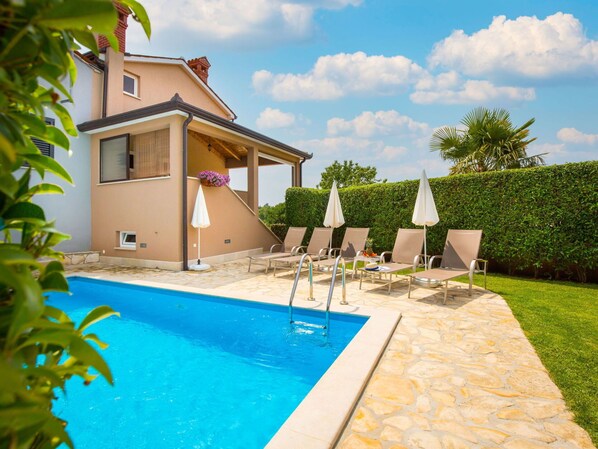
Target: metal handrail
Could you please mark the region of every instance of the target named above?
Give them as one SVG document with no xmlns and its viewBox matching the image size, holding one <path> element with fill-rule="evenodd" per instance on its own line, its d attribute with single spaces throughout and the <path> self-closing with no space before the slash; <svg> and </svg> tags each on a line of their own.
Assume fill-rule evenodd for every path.
<svg viewBox="0 0 598 449">
<path fill-rule="evenodd" d="M 329 329 L 329 320 L 330 322 L 329 313 L 330 307 L 334 289 L 338 266 L 342 261 L 342 298 L 340 302 L 341 305 L 347 305 L 348 303 L 346 300 L 346 264 L 345 260 L 342 256 L 338 256 L 336 259 L 331 278 L 331 283 L 328 296 L 326 308 L 326 329 Z"/>
<path fill-rule="evenodd" d="M 311 301 L 315 300 L 313 293 L 313 260 L 310 254 L 306 253 L 301 257 L 298 266 L 295 279 L 289 301 L 289 319 L 290 323 L 293 323 L 293 308 L 292 306 L 297 287 L 299 280 L 302 267 L 305 259 L 309 259 L 309 280 L 310 284 L 309 291 L 309 297 L 306 299 Z"/>
</svg>

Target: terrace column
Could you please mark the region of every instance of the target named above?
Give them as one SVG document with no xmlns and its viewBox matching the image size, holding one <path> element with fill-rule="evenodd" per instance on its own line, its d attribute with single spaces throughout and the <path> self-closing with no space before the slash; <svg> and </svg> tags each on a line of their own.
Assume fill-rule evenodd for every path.
<svg viewBox="0 0 598 449">
<path fill-rule="evenodd" d="M 302 182 L 301 181 L 302 176 L 301 169 L 301 163 L 302 162 L 298 161 L 293 164 L 292 169 L 292 187 L 301 187 Z"/>
<path fill-rule="evenodd" d="M 247 191 L 248 205 L 257 215 L 259 203 L 258 194 L 259 184 L 258 180 L 259 160 L 259 156 L 258 149 L 254 147 L 248 147 L 247 162 Z"/>
</svg>

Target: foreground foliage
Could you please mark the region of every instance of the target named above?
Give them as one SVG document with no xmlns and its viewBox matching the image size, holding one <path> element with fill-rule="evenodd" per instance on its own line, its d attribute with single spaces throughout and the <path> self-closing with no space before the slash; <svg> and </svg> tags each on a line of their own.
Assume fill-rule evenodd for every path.
<svg viewBox="0 0 598 449">
<path fill-rule="evenodd" d="M 60 102 L 71 101 L 67 79 L 73 84 L 77 71 L 70 51 L 79 48 L 75 40 L 97 52 L 94 33 L 106 34 L 113 46 L 118 45 L 113 32 L 118 16 L 111 0 L 24 0 L 2 3 L 0 18 L 0 355 L 0 448 L 51 448 L 63 443 L 73 447 L 63 422 L 51 412 L 56 389 L 64 389 L 67 380 L 76 375 L 89 383 L 96 377 L 91 368 L 112 383 L 110 370 L 96 349 L 106 347 L 94 334 L 85 333 L 90 325 L 116 312 L 105 306 L 95 309 L 76 327 L 64 312 L 47 304 L 45 296 L 49 292 L 68 292 L 68 287 L 60 257 L 54 246 L 69 237 L 55 229 L 53 223 L 47 221 L 43 209 L 31 201 L 37 194 L 63 194 L 62 187 L 43 180 L 50 174 L 72 183 L 70 175 L 52 158 L 42 155 L 31 139 L 36 138 L 65 149 L 69 149 L 69 139 L 63 131 L 72 136 L 78 135 L 68 111 Z M 134 0 L 120 0 L 139 18 L 149 36 L 149 23 L 144 9 Z M 59 119 L 62 129 L 44 123 L 47 109 Z M 32 171 L 36 171 L 42 182 L 33 181 Z"/>
<path fill-rule="evenodd" d="M 574 278 L 583 281 L 596 276 L 598 265 L 598 227 L 595 222 L 598 211 L 598 161 L 575 164 L 444 177 L 430 180 L 440 220 L 435 226 L 428 227 L 427 238 L 429 253 L 441 254 L 448 229 L 483 229 L 483 235 L 480 256 L 491 260 L 490 270 L 512 273 L 524 271 L 539 277 Z M 419 183 L 417 180 L 340 189 L 339 193 L 347 227 L 370 227 L 369 236 L 375 241 L 374 252 L 392 249 L 398 228 L 415 228 L 411 220 Z M 286 194 L 286 216 L 288 226 L 308 226 L 307 242 L 313 228 L 322 224 L 328 199 L 328 191 L 303 188 L 290 188 Z M 335 230 L 333 244 L 338 246 L 342 239 L 343 230 Z"/>
</svg>

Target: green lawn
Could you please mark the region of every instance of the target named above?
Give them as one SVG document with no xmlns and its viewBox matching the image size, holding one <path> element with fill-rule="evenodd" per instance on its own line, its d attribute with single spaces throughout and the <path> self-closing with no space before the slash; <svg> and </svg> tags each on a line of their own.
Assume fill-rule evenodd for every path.
<svg viewBox="0 0 598 449">
<path fill-rule="evenodd" d="M 500 295 L 506 300 L 529 340 L 532 343 L 553 380 L 560 389 L 570 409 L 574 412 L 576 422 L 588 431 L 595 445 L 598 445 L 598 285 L 551 281 L 535 280 L 494 274 L 487 277 L 487 288 Z M 483 277 L 475 275 L 475 284 L 483 287 Z"/>
</svg>

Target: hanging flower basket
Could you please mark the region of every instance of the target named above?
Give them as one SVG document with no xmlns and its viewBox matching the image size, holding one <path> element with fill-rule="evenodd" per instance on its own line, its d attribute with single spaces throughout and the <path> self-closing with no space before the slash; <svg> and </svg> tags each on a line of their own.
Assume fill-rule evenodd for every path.
<svg viewBox="0 0 598 449">
<path fill-rule="evenodd" d="M 228 175 L 224 175 L 217 172 L 211 171 L 202 171 L 196 176 L 199 178 L 202 185 L 210 187 L 219 187 L 223 186 L 228 185 L 230 181 L 230 177 Z"/>
</svg>

